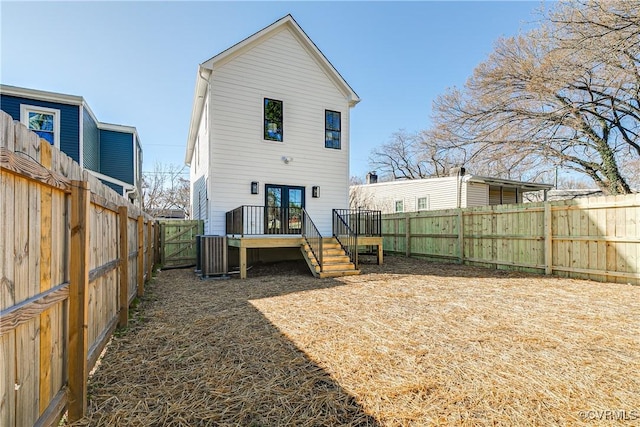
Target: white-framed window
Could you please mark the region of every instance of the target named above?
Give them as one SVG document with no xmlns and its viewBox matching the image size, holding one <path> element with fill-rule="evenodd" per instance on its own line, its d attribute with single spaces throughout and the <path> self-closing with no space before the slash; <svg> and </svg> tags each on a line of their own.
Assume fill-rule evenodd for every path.
<svg viewBox="0 0 640 427">
<path fill-rule="evenodd" d="M 400 213 L 404 212 L 404 201 L 402 200 L 396 200 L 395 203 L 395 211 L 396 213 Z"/>
<path fill-rule="evenodd" d="M 419 211 L 428 210 L 429 208 L 429 200 L 427 196 L 423 197 L 421 197 L 417 198 L 417 210 Z"/>
<path fill-rule="evenodd" d="M 31 130 L 57 148 L 60 148 L 60 110 L 44 107 L 35 106 L 23 104 L 20 109 L 21 122 Z"/>
</svg>

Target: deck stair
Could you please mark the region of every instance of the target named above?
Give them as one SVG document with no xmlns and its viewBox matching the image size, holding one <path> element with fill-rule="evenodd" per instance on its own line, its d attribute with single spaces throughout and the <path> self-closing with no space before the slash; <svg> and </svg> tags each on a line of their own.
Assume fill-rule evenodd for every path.
<svg viewBox="0 0 640 427">
<path fill-rule="evenodd" d="M 323 238 L 322 245 L 322 259 L 323 267 L 321 269 L 309 246 L 305 243 L 301 246 L 301 250 L 306 261 L 313 275 L 318 278 L 339 277 L 360 274 L 360 270 L 356 269 L 354 264 L 350 260 L 348 255 L 346 255 L 340 244 L 334 237 L 329 238 Z"/>
</svg>

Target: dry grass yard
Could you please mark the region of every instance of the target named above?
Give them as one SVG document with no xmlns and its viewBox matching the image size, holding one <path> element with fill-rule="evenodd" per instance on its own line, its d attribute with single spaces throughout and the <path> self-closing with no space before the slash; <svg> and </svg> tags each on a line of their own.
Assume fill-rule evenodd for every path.
<svg viewBox="0 0 640 427">
<path fill-rule="evenodd" d="M 363 265 L 364 275 L 335 280 L 311 278 L 303 262 L 252 268 L 248 280 L 198 280 L 190 270 L 163 270 L 149 287 L 129 329 L 115 335 L 90 383 L 89 414 L 78 425 L 137 426 L 279 426 L 464 426 L 639 425 L 640 417 L 640 287 L 537 276 L 434 263 L 400 257 L 386 257 L 384 266 Z M 604 421 L 617 416 L 627 421 Z"/>
</svg>

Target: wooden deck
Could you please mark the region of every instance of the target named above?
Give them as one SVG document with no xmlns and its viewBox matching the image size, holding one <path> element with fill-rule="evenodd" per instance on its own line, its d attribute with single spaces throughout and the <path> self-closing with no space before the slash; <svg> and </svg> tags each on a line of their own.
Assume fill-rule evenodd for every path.
<svg viewBox="0 0 640 427">
<path fill-rule="evenodd" d="M 247 276 L 247 249 L 262 248 L 302 248 L 304 244 L 304 238 L 300 235 L 255 235 L 249 236 L 227 235 L 227 243 L 229 247 L 234 247 L 239 249 L 239 258 L 240 278 L 244 280 Z M 382 237 L 358 236 L 358 246 L 377 246 L 378 264 L 383 264 L 383 250 Z"/>
</svg>

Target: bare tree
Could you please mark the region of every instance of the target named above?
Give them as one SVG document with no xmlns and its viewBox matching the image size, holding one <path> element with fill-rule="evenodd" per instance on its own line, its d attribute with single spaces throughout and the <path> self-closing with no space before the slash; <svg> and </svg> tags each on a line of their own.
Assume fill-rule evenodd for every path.
<svg viewBox="0 0 640 427">
<path fill-rule="evenodd" d="M 380 172 L 383 179 L 418 179 L 432 177 L 446 176 L 450 168 L 455 166 L 462 161 L 459 156 L 464 156 L 464 151 L 458 152 L 449 151 L 437 145 L 429 133 L 424 132 L 410 133 L 404 130 L 400 130 L 392 135 L 391 139 L 372 151 L 369 160 L 370 166 Z"/>
<path fill-rule="evenodd" d="M 364 183 L 362 179 L 354 176 L 350 178 L 349 199 L 349 207 L 352 209 L 374 209 L 374 200 L 371 194 L 363 185 Z"/>
<path fill-rule="evenodd" d="M 153 171 L 143 172 L 143 207 L 146 212 L 158 212 L 166 210 L 178 209 L 184 212 L 186 218 L 190 217 L 190 183 L 188 179 L 184 177 L 186 167 L 169 164 L 155 163 Z"/>
<path fill-rule="evenodd" d="M 621 2 L 569 1 L 560 4 L 549 16 L 545 27 L 520 36 L 499 40 L 489 58 L 477 67 L 463 90 L 451 89 L 435 101 L 434 127 L 429 132 L 439 145 L 465 152 L 468 163 L 492 167 L 507 177 L 544 174 L 559 166 L 588 176 L 607 194 L 622 194 L 631 192 L 627 165 L 640 157 L 640 76 L 639 72 L 640 48 L 640 2 Z"/>
</svg>

